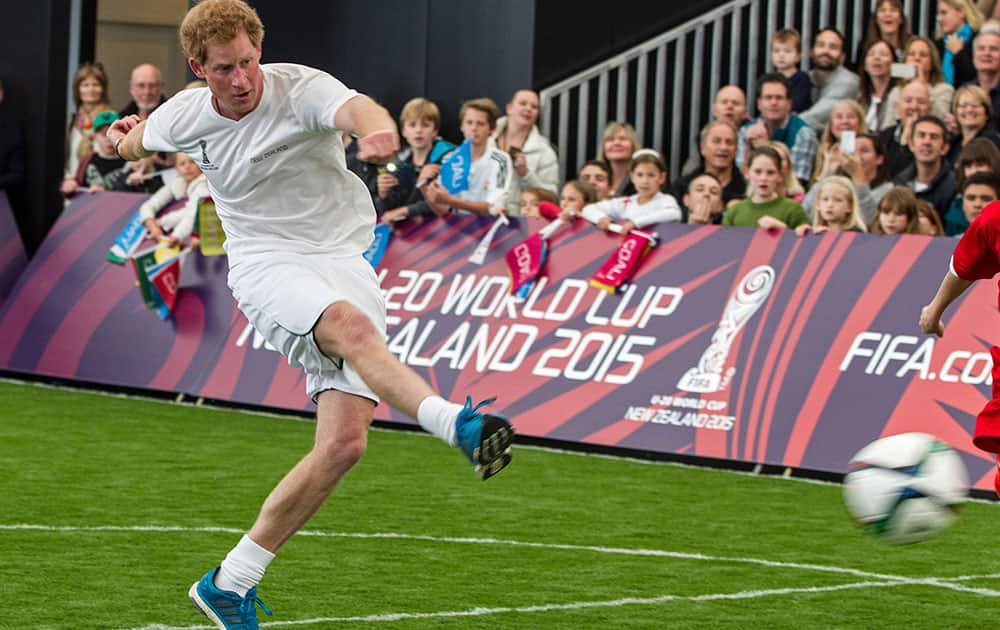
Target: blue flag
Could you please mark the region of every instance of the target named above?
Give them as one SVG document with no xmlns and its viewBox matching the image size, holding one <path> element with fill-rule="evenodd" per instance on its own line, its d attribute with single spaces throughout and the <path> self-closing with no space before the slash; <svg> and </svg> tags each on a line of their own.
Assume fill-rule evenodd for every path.
<svg viewBox="0 0 1000 630">
<path fill-rule="evenodd" d="M 146 231 L 138 211 L 132 217 L 115 240 L 106 257 L 111 262 L 118 264 L 124 264 L 134 253 L 139 245 L 145 239 Z"/>
<path fill-rule="evenodd" d="M 469 189 L 469 175 L 471 167 L 472 158 L 471 141 L 467 138 L 460 146 L 445 157 L 441 164 L 439 177 L 442 185 L 451 194 L 456 194 Z"/>
<path fill-rule="evenodd" d="M 382 223 L 375 226 L 373 240 L 366 251 L 364 252 L 363 257 L 376 269 L 385 252 L 391 237 L 391 229 L 389 225 Z"/>
</svg>

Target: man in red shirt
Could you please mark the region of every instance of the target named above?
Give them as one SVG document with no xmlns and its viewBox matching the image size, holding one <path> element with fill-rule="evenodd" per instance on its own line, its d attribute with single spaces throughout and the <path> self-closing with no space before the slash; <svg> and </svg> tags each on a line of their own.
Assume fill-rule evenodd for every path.
<svg viewBox="0 0 1000 630">
<path fill-rule="evenodd" d="M 1000 200 L 988 204 L 965 232 L 954 251 L 949 269 L 931 302 L 921 310 L 919 325 L 923 332 L 942 336 L 944 332 L 941 317 L 948 306 L 967 290 L 976 280 L 989 279 L 1000 272 Z M 974 431 L 973 442 L 976 447 L 991 453 L 1000 453 L 1000 347 L 994 345 L 991 349 L 994 365 L 992 375 L 992 398 L 978 415 Z M 994 485 L 1000 496 L 1000 467 Z"/>
</svg>

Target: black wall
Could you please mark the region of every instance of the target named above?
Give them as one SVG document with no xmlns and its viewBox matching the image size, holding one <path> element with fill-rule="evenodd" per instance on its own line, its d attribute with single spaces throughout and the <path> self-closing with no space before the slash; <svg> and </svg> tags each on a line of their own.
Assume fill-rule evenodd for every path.
<svg viewBox="0 0 1000 630">
<path fill-rule="evenodd" d="M 26 140 L 26 182 L 21 190 L 9 191 L 11 200 L 26 248 L 32 254 L 62 209 L 62 199 L 58 191 L 63 169 L 66 115 L 67 62 L 69 41 L 69 0 L 33 0 L 29 2 L 5 3 L 0 28 L 0 73 L 5 89 L 5 104 L 14 111 L 21 122 Z"/>
<path fill-rule="evenodd" d="M 322 68 L 354 88 L 374 97 L 396 115 L 409 97 L 424 96 L 436 102 L 442 110 L 442 135 L 453 140 L 458 138 L 457 109 L 463 100 L 483 96 L 493 98 L 501 107 L 517 88 L 532 85 L 532 67 L 535 0 L 338 0 L 329 3 L 293 2 L 286 0 L 251 0 L 265 25 L 264 62 L 292 61 Z M 309 5 L 309 11 L 289 10 L 296 4 Z"/>
</svg>

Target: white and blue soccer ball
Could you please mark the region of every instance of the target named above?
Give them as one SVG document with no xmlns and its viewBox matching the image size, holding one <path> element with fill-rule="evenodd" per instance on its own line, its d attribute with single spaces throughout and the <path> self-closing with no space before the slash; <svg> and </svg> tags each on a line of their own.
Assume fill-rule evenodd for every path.
<svg viewBox="0 0 1000 630">
<path fill-rule="evenodd" d="M 864 447 L 851 459 L 844 483 L 844 499 L 849 513 L 865 529 L 885 541 L 894 544 L 904 544 L 922 541 L 940 532 L 955 520 L 958 508 L 965 500 L 969 488 L 968 475 L 959 455 L 948 445 L 931 435 L 922 433 L 904 433 L 879 439 Z"/>
</svg>

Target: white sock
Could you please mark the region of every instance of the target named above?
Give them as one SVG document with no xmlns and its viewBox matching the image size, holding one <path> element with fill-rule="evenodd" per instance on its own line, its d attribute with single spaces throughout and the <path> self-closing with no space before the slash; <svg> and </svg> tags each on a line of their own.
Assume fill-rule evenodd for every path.
<svg viewBox="0 0 1000 630">
<path fill-rule="evenodd" d="M 240 597 L 245 597 L 247 592 L 261 581 L 267 567 L 275 555 L 251 540 L 248 535 L 244 535 L 235 547 L 228 553 L 214 579 L 215 585 L 219 590 L 236 592 Z"/>
<path fill-rule="evenodd" d="M 428 432 L 437 436 L 452 446 L 457 446 L 455 426 L 456 417 L 463 406 L 446 400 L 439 396 L 433 395 L 424 399 L 418 407 L 417 420 L 421 427 Z"/>
</svg>

